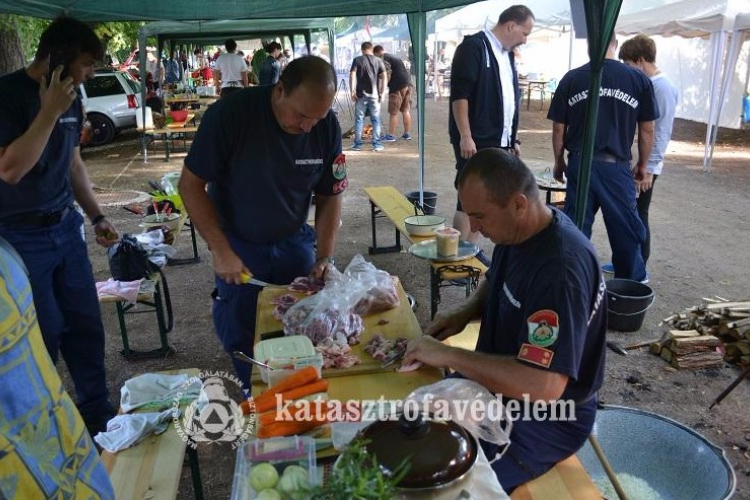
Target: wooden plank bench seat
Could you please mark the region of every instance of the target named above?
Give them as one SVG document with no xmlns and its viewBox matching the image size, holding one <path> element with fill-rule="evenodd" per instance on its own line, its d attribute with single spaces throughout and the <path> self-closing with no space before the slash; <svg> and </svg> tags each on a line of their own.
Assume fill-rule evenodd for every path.
<svg viewBox="0 0 750 500">
<path fill-rule="evenodd" d="M 177 496 L 186 450 L 190 467 L 195 498 L 200 500 L 204 498 L 197 451 L 193 446 L 188 446 L 187 440 L 178 433 L 174 423 L 170 422 L 168 429 L 161 434 L 149 436 L 135 446 L 120 451 L 116 453 L 103 452 L 101 458 L 110 479 L 117 500 L 175 500 Z M 166 374 L 187 374 L 191 376 L 198 376 L 200 371 L 196 368 L 160 372 Z"/>
<path fill-rule="evenodd" d="M 199 127 L 195 124 L 195 115 L 189 115 L 187 120 L 178 124 L 170 124 L 163 128 L 155 129 L 151 129 L 144 131 L 144 141 L 143 150 L 145 155 L 146 148 L 149 143 L 154 143 L 158 140 L 164 141 L 165 161 L 169 161 L 170 152 L 174 150 L 173 143 L 175 139 L 182 139 L 184 148 L 188 147 L 186 143 L 189 134 L 195 135 Z M 189 122 L 193 124 L 188 126 Z"/>
<path fill-rule="evenodd" d="M 115 304 L 123 347 L 121 353 L 124 358 L 130 359 L 162 358 L 175 353 L 174 349 L 170 346 L 167 336 L 171 331 L 173 325 L 171 320 L 172 312 L 172 306 L 168 294 L 164 294 L 162 290 L 163 286 L 161 276 L 158 272 L 151 275 L 149 280 L 154 282 L 154 293 L 139 293 L 135 303 L 127 303 L 122 297 L 111 295 L 99 295 L 99 304 Z M 131 349 L 126 320 L 126 314 L 137 314 L 140 313 L 155 313 L 160 343 L 160 347 L 146 351 Z"/>
<path fill-rule="evenodd" d="M 401 251 L 401 235 L 411 244 L 434 239 L 434 236 L 418 236 L 410 235 L 406 229 L 404 220 L 408 217 L 414 215 L 414 207 L 404 195 L 392 186 L 382 186 L 378 187 L 368 187 L 364 189 L 369 198 L 371 211 L 372 246 L 368 248 L 369 254 L 376 254 Z M 479 278 L 487 271 L 487 267 L 475 258 L 453 263 L 437 262 L 430 262 L 431 304 L 431 317 L 435 316 L 440 300 L 440 288 L 447 286 L 465 286 L 467 298 L 478 285 Z M 387 247 L 378 246 L 377 239 L 377 222 L 378 218 L 387 218 L 395 227 L 395 244 Z"/>
</svg>

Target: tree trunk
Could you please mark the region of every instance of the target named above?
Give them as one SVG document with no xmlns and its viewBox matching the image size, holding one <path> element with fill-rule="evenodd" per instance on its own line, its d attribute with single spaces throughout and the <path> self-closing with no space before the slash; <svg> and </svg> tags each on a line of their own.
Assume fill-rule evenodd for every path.
<svg viewBox="0 0 750 500">
<path fill-rule="evenodd" d="M 22 44 L 15 20 L 11 17 L 4 15 L 0 15 L 0 76 L 21 68 L 25 66 L 25 62 L 23 56 Z"/>
</svg>

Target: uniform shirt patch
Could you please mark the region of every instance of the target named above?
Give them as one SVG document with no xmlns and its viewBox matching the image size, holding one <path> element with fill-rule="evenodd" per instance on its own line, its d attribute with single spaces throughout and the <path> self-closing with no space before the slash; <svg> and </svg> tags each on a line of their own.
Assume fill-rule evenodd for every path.
<svg viewBox="0 0 750 500">
<path fill-rule="evenodd" d="M 548 349 L 526 343 L 523 343 L 517 357 L 517 359 L 525 361 L 545 368 L 549 368 L 555 353 Z"/>
<path fill-rule="evenodd" d="M 551 310 L 541 310 L 532 314 L 527 320 L 528 328 L 528 338 L 530 343 L 537 346 L 546 347 L 552 345 L 557 340 L 559 328 L 559 319 L 557 313 Z"/>
<path fill-rule="evenodd" d="M 334 178 L 338 180 L 342 180 L 347 176 L 346 159 L 345 154 L 339 154 L 334 160 L 332 167 L 332 173 Z"/>
</svg>

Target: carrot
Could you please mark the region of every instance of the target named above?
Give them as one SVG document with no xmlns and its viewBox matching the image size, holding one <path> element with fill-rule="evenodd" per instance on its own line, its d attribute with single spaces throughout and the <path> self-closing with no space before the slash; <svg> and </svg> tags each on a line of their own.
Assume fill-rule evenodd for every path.
<svg viewBox="0 0 750 500">
<path fill-rule="evenodd" d="M 324 379 L 318 379 L 311 383 L 285 391 L 280 393 L 283 401 L 287 401 L 301 398 L 305 396 L 319 392 L 325 392 L 328 387 L 328 382 Z M 276 393 L 270 393 L 266 391 L 254 399 L 256 412 L 262 413 L 275 408 L 276 403 Z"/>
<path fill-rule="evenodd" d="M 293 388 L 308 384 L 319 378 L 318 373 L 316 368 L 311 366 L 307 366 L 284 378 L 275 385 L 270 387 L 266 392 L 273 391 L 273 394 L 287 391 Z"/>
<path fill-rule="evenodd" d="M 247 400 L 243 400 L 239 405 L 243 415 L 248 415 L 252 413 L 250 402 Z"/>
<path fill-rule="evenodd" d="M 258 424 L 262 426 L 285 421 L 287 420 L 281 420 L 282 416 L 275 408 L 258 415 Z M 331 406 L 324 400 L 316 400 L 311 402 L 307 402 L 310 411 L 317 415 L 327 415 Z M 296 412 L 304 408 L 303 404 L 296 402 L 289 407 L 288 412 L 294 416 Z"/>
<path fill-rule="evenodd" d="M 324 418 L 320 419 L 314 418 L 312 420 L 306 421 L 295 421 L 291 422 L 287 421 L 270 423 L 266 425 L 261 425 L 258 430 L 257 437 L 262 438 L 297 435 L 302 434 L 322 425 L 326 423 L 326 419 Z"/>
</svg>

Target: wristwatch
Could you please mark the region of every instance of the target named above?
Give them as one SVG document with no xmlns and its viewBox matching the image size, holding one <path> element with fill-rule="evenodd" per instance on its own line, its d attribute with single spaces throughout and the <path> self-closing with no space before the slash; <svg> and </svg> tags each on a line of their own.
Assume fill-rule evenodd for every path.
<svg viewBox="0 0 750 500">
<path fill-rule="evenodd" d="M 335 265 L 335 262 L 334 257 L 330 256 L 326 257 L 321 257 L 316 260 L 319 261 L 324 261 L 333 265 Z"/>
</svg>

